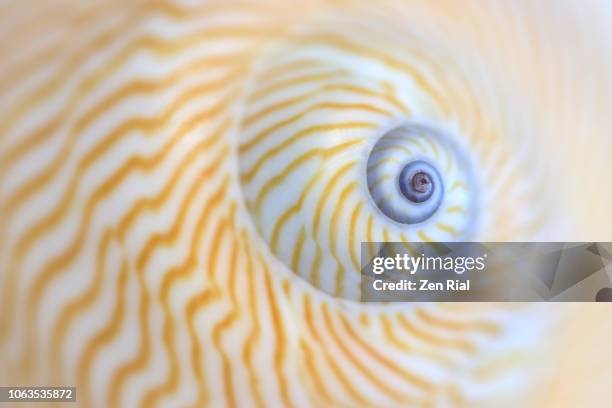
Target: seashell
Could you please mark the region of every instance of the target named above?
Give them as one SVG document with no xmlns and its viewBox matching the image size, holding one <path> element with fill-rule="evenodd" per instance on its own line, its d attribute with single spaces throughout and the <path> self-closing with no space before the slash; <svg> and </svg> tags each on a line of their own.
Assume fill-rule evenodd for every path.
<svg viewBox="0 0 612 408">
<path fill-rule="evenodd" d="M 604 305 L 360 303 L 360 243 L 382 241 L 610 241 L 612 202 L 610 116 L 612 57 L 610 46 L 612 7 L 602 2 L 402 1 L 313 1 L 302 4 L 279 1 L 110 1 L 85 3 L 13 1 L 0 6 L 3 38 L 0 86 L 0 385 L 76 385 L 79 406 L 381 407 L 430 406 L 605 406 L 610 399 L 607 339 L 612 330 Z"/>
</svg>

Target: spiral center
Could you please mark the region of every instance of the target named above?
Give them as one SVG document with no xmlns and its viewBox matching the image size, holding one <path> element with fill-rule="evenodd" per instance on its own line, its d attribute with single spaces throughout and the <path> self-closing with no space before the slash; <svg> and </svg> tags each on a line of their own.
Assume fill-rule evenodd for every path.
<svg viewBox="0 0 612 408">
<path fill-rule="evenodd" d="M 431 178 L 428 173 L 423 172 L 419 172 L 413 176 L 412 181 L 412 188 L 416 191 L 420 193 L 427 193 L 432 187 L 431 182 L 432 184 Z"/>
<path fill-rule="evenodd" d="M 375 206 L 390 219 L 400 224 L 419 224 L 431 219 L 438 211 L 442 204 L 470 207 L 468 192 L 471 181 L 469 164 L 460 148 L 450 135 L 430 125 L 409 122 L 385 132 L 371 148 L 366 167 L 367 185 L 371 197 Z M 466 189 L 456 191 L 444 188 L 449 185 L 465 185 Z"/>
<path fill-rule="evenodd" d="M 424 161 L 419 160 L 408 163 L 402 170 L 398 179 L 400 190 L 403 196 L 411 202 L 417 204 L 423 203 L 428 200 L 434 195 L 437 185 L 441 184 L 441 177 L 435 168 L 430 164 Z M 438 182 L 435 181 L 437 178 Z"/>
</svg>

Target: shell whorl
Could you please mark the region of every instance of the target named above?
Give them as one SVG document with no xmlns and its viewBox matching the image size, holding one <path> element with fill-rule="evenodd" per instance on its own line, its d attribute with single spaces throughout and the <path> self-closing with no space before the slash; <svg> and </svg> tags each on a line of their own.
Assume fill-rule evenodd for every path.
<svg viewBox="0 0 612 408">
<path fill-rule="evenodd" d="M 3 44 L 0 85 L 0 385 L 77 385 L 79 406 L 121 407 L 190 406 L 199 407 L 516 406 L 536 388 L 553 342 L 551 327 L 564 310 L 527 305 L 449 304 L 362 304 L 356 301 L 360 241 L 586 239 L 609 239 L 612 187 L 604 175 L 610 174 L 609 103 L 612 97 L 608 15 L 598 1 L 572 2 L 436 1 L 315 1 L 288 7 L 285 1 L 69 1 L 19 1 L 0 4 L 0 30 L 9 40 Z M 412 183 L 414 165 L 434 186 L 429 199 L 400 190 Z M 416 216 L 408 208 L 422 198 L 422 205 L 437 204 Z M 390 188 L 373 186 L 384 175 Z M 397 184 L 404 173 L 409 183 Z"/>
<path fill-rule="evenodd" d="M 423 242 L 430 241 L 529 239 L 564 227 L 550 207 L 553 188 L 548 171 L 531 160 L 539 154 L 537 149 L 519 149 L 527 142 L 518 132 L 527 120 L 521 106 L 504 107 L 484 91 L 493 87 L 504 93 L 504 83 L 493 73 L 473 77 L 470 71 L 485 72 L 486 61 L 476 55 L 466 64 L 461 62 L 468 50 L 435 44 L 436 37 L 418 33 L 386 15 L 365 20 L 361 14 L 340 16 L 323 14 L 291 27 L 281 40 L 272 43 L 256 58 L 245 101 L 238 147 L 241 187 L 253 221 L 272 252 L 296 274 L 331 295 L 358 300 L 360 287 L 360 242 L 385 241 Z M 415 203 L 405 197 L 398 185 L 404 167 L 420 160 L 438 181 L 431 200 Z M 499 118 L 498 123 L 479 124 L 481 117 Z M 533 204 L 523 212 L 517 202 L 522 200 Z"/>
</svg>

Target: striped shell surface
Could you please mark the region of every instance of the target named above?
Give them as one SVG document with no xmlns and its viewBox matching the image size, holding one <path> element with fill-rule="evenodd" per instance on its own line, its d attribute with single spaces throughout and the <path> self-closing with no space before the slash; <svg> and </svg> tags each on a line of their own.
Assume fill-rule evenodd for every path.
<svg viewBox="0 0 612 408">
<path fill-rule="evenodd" d="M 0 385 L 76 385 L 78 406 L 88 407 L 343 407 L 608 406 L 612 397 L 612 353 L 607 346 L 612 330 L 606 305 L 359 303 L 359 244 L 368 241 L 612 241 L 612 145 L 610 107 L 612 100 L 612 8 L 607 1 L 345 0 L 329 1 L 48 1 L 9 1 L 0 3 L 0 223 Z M 427 207 L 408 204 L 395 185 L 405 165 L 416 162 L 432 167 L 435 205 Z"/>
</svg>

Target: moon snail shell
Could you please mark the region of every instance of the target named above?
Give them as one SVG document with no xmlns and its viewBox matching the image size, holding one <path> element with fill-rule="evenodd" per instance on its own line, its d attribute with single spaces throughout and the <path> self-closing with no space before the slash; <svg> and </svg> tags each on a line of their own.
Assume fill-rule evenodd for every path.
<svg viewBox="0 0 612 408">
<path fill-rule="evenodd" d="M 362 242 L 489 241 L 611 241 L 612 163 L 611 8 L 607 1 L 314 0 L 309 2 L 221 0 L 89 1 L 85 2 L 20 0 L 0 3 L 0 30 L 3 35 L 0 88 L 0 386 L 76 386 L 79 407 L 367 407 L 608 406 L 610 401 L 610 310 L 599 305 L 365 303 L 360 301 L 360 247 Z"/>
</svg>

